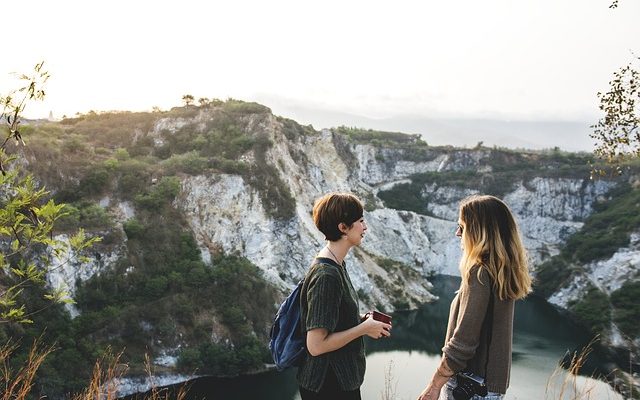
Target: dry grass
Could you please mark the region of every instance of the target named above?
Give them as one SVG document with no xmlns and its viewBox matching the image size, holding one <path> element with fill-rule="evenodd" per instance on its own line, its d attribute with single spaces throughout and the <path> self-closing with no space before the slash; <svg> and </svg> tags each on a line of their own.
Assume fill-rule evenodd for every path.
<svg viewBox="0 0 640 400">
<path fill-rule="evenodd" d="M 36 372 L 49 354 L 54 350 L 53 346 L 44 346 L 40 337 L 33 342 L 27 358 L 18 370 L 11 369 L 10 362 L 11 357 L 18 347 L 17 343 L 9 342 L 0 347 L 0 384 L 2 391 L 0 394 L 0 400 L 23 400 L 27 398 L 32 388 Z"/>
<path fill-rule="evenodd" d="M 91 380 L 85 390 L 73 396 L 72 400 L 113 400 L 117 399 L 117 380 L 127 371 L 127 366 L 119 362 L 122 353 L 113 357 L 110 352 L 95 362 Z"/>
<path fill-rule="evenodd" d="M 127 370 L 128 366 L 119 362 L 122 352 L 115 357 L 108 355 L 97 361 L 94 367 L 93 375 L 88 387 L 82 392 L 72 397 L 73 400 L 116 400 L 118 397 L 119 381 Z M 145 371 L 148 377 L 151 387 L 148 393 L 140 396 L 136 396 L 136 399 L 145 400 L 184 400 L 187 390 L 183 387 L 179 388 L 175 393 L 169 390 L 162 388 L 158 388 L 153 379 L 154 373 L 151 361 L 147 353 L 145 356 Z"/>
<path fill-rule="evenodd" d="M 179 388 L 175 394 L 165 388 L 158 388 L 153 379 L 154 375 L 152 364 L 149 358 L 148 354 L 145 354 L 145 369 L 146 373 L 150 380 L 151 386 L 150 394 L 144 397 L 143 400 L 183 400 L 186 396 L 188 390 L 184 385 Z"/>
<path fill-rule="evenodd" d="M 563 368 L 562 363 L 559 364 L 549 378 L 545 390 L 545 399 L 557 399 L 588 400 L 592 398 L 595 385 L 586 383 L 583 385 L 578 384 L 578 374 L 584 365 L 588 356 L 592 350 L 592 342 L 579 353 L 574 352 L 567 370 Z"/>
<path fill-rule="evenodd" d="M 10 364 L 11 357 L 19 346 L 17 343 L 10 342 L 0 347 L 0 400 L 25 400 L 33 398 L 32 390 L 36 373 L 48 355 L 54 351 L 54 346 L 43 346 L 41 338 L 34 341 L 27 358 L 19 369 L 15 370 Z M 118 383 L 128 369 L 127 365 L 119 361 L 123 353 L 114 355 L 108 350 L 105 355 L 95 363 L 91 380 L 83 391 L 70 397 L 73 400 L 116 400 L 118 396 Z M 145 370 L 151 385 L 149 392 L 136 398 L 142 400 L 185 400 L 187 390 L 184 386 L 174 392 L 164 389 L 160 389 L 154 384 L 153 377 L 154 371 L 149 357 L 145 354 Z"/>
<path fill-rule="evenodd" d="M 613 370 L 609 376 L 595 375 L 590 376 L 591 382 L 579 376 L 579 373 L 582 369 L 589 355 L 592 351 L 594 343 L 598 340 L 597 335 L 591 342 L 580 351 L 573 353 L 569 365 L 565 368 L 560 362 L 548 380 L 545 390 L 545 399 L 554 400 L 604 400 L 602 392 L 596 392 L 596 382 L 601 381 L 608 382 L 616 392 L 621 393 L 623 397 L 633 400 L 634 396 L 634 385 L 632 377 L 628 382 L 622 382 L 618 377 L 627 375 L 622 371 L 618 370 Z M 607 394 L 607 399 L 611 399 L 611 395 Z"/>
<path fill-rule="evenodd" d="M 396 399 L 397 383 L 398 383 L 395 379 L 393 375 L 393 361 L 390 361 L 388 366 L 385 368 L 384 379 L 385 383 L 384 388 L 381 394 L 381 400 L 392 400 Z"/>
</svg>

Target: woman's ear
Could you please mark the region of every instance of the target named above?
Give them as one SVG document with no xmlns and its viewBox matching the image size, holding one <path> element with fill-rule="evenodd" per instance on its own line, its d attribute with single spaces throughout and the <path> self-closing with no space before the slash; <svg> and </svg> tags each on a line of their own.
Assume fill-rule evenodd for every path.
<svg viewBox="0 0 640 400">
<path fill-rule="evenodd" d="M 341 222 L 341 223 L 338 224 L 338 228 L 339 230 L 342 234 L 346 234 L 348 230 L 348 228 L 346 224 Z"/>
</svg>

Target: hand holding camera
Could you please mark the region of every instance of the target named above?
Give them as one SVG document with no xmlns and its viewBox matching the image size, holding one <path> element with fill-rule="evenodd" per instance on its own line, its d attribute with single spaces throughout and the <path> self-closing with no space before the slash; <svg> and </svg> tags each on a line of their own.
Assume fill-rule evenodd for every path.
<svg viewBox="0 0 640 400">
<path fill-rule="evenodd" d="M 484 396 L 488 393 L 484 378 L 481 377 L 470 372 L 459 372 L 456 376 L 457 385 L 453 390 L 453 396 L 455 400 L 467 400 L 475 395 Z"/>
</svg>

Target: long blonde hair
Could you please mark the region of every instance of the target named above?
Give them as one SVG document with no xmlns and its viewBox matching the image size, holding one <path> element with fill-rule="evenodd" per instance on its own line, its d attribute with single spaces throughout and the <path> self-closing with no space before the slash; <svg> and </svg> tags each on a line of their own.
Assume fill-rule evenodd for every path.
<svg viewBox="0 0 640 400">
<path fill-rule="evenodd" d="M 531 278 L 529 274 L 527 254 L 522 242 L 520 232 L 513 216 L 507 205 L 501 200 L 493 196 L 483 195 L 474 195 L 461 201 L 459 217 L 464 227 L 462 235 L 463 249 L 463 255 L 459 265 L 462 278 L 462 289 L 468 284 L 472 267 L 478 265 L 478 280 L 484 269 L 495 284 L 495 291 L 501 300 L 515 300 L 523 298 L 531 291 Z"/>
</svg>

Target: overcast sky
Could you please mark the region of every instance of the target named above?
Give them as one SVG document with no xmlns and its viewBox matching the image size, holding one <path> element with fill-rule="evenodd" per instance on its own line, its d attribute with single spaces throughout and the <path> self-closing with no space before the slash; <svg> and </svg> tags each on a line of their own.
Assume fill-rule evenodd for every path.
<svg viewBox="0 0 640 400">
<path fill-rule="evenodd" d="M 150 110 L 154 105 L 164 109 L 181 104 L 182 95 L 225 99 L 231 97 L 270 105 L 274 112 L 321 128 L 327 124 L 338 125 L 342 122 L 314 118 L 313 109 L 325 116 L 347 114 L 373 120 L 413 118 L 547 121 L 552 120 L 595 122 L 599 116 L 596 93 L 605 89 L 613 72 L 640 53 L 640 0 L 621 0 L 618 9 L 609 9 L 610 0 L 517 0 L 403 1 L 297 0 L 169 1 L 44 1 L 21 0 L 3 8 L 2 25 L 4 40 L 0 70 L 0 94 L 15 86 L 8 75 L 12 71 L 25 72 L 42 59 L 51 74 L 45 104 L 30 105 L 27 114 L 32 117 L 47 116 L 50 110 L 56 117 L 94 110 Z"/>
</svg>

